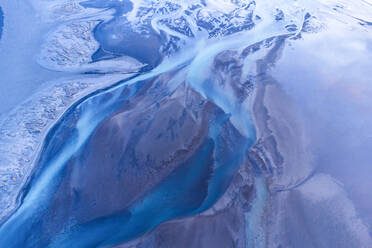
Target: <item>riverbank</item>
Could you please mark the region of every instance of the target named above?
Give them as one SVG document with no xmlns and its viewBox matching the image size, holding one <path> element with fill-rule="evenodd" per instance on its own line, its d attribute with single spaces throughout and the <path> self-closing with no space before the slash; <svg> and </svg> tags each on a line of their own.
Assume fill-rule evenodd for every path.
<svg viewBox="0 0 372 248">
<path fill-rule="evenodd" d="M 8 59 L 0 60 L 0 71 L 2 75 L 0 87 L 0 175 L 0 223 L 19 204 L 17 198 L 34 167 L 34 163 L 47 133 L 64 113 L 68 109 L 78 100 L 98 90 L 139 74 L 144 65 L 132 58 L 124 56 L 116 60 L 90 63 L 90 57 L 94 52 L 96 47 L 92 32 L 95 18 L 107 17 L 109 11 L 101 12 L 86 10 L 81 7 L 64 2 L 53 5 L 38 0 L 27 2 L 17 0 L 4 2 L 2 6 L 6 15 L 3 37 L 0 43 L 0 54 Z M 85 15 L 90 15 L 90 20 L 79 20 Z M 24 29 L 23 36 L 18 35 L 20 29 Z M 77 48 L 76 43 L 82 46 Z M 81 59 L 75 59 L 81 55 Z"/>
</svg>

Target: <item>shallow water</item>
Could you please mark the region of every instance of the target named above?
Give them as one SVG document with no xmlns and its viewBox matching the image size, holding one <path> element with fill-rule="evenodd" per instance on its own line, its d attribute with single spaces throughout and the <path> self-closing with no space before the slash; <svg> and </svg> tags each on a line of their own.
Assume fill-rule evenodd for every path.
<svg viewBox="0 0 372 248">
<path fill-rule="evenodd" d="M 53 76 L 65 76 L 51 92 L 33 96 L 1 122 L 0 181 L 1 206 L 0 246 L 25 247 L 109 247 L 148 238 L 155 248 L 157 231 L 166 222 L 175 225 L 200 219 L 200 227 L 208 217 L 234 227 L 226 240 L 230 240 L 238 247 L 265 247 L 274 244 L 286 247 L 290 242 L 298 245 L 331 244 L 336 242 L 338 230 L 343 230 L 341 246 L 359 243 L 362 248 L 369 242 L 370 203 L 364 186 L 369 186 L 368 151 L 370 147 L 368 123 L 369 100 L 363 92 L 369 92 L 368 76 L 370 45 L 368 12 L 345 8 L 333 1 L 321 1 L 297 3 L 264 1 L 251 2 L 227 1 L 84 1 L 77 3 L 58 1 L 54 4 L 43 0 L 31 0 L 30 4 L 37 15 L 24 13 L 23 22 L 40 23 L 30 40 L 34 45 L 30 50 L 33 55 L 41 48 L 37 67 L 46 73 L 36 73 L 44 81 Z M 31 79 L 28 75 L 20 76 L 9 69 L 5 77 L 11 81 Z M 7 43 L 21 44 L 14 31 L 6 28 Z M 254 189 L 254 197 L 246 196 L 249 202 L 243 203 L 240 190 L 245 187 Z M 35 72 L 35 60 L 32 56 L 23 67 Z M 218 220 L 220 212 L 234 212 L 236 216 Z M 254 101 L 260 101 L 262 113 L 253 112 Z M 363 174 L 348 177 L 355 167 Z M 347 155 L 347 150 L 358 154 L 358 160 Z M 208 230 L 195 228 L 201 237 Z M 276 86 L 284 97 L 271 92 Z M 337 206 L 334 215 L 327 204 Z M 24 55 L 15 52 L 14 61 Z M 312 217 L 325 215 L 324 221 Z M 362 10 L 363 1 L 356 4 Z M 347 166 L 357 161 L 358 166 Z M 1 60 L 10 67 L 15 65 Z M 310 242 L 312 234 L 317 237 Z M 341 34 L 351 29 L 350 34 Z"/>
<path fill-rule="evenodd" d="M 0 38 L 1 40 L 3 26 L 4 24 L 4 16 L 1 6 L 0 7 Z"/>
<path fill-rule="evenodd" d="M 204 141 L 205 145 L 201 144 L 200 152 L 196 151 L 184 165 L 180 165 L 166 178 L 140 200 L 129 206 L 118 214 L 109 218 L 98 219 L 88 223 L 71 223 L 60 222 L 64 229 L 71 230 L 58 235 L 51 242 L 51 247 L 61 247 L 77 243 L 82 247 L 98 246 L 113 244 L 129 240 L 153 228 L 160 223 L 170 219 L 182 217 L 198 213 L 207 209 L 224 193 L 231 181 L 249 146 L 253 143 L 254 135 L 248 115 L 244 126 L 246 137 L 235 140 L 233 147 L 229 147 L 231 154 L 227 152 L 225 142 L 220 136 L 225 132 L 236 132 L 234 127 L 229 124 L 229 115 L 225 115 L 218 107 L 220 103 L 221 93 L 215 92 L 205 97 L 217 103 L 215 117 L 210 117 L 209 137 Z M 111 88 L 97 92 L 81 100 L 70 108 L 62 118 L 47 135 L 42 152 L 37 164 L 38 171 L 32 179 L 27 187 L 20 207 L 1 228 L 0 232 L 5 233 L 1 242 L 33 247 L 48 242 L 48 238 L 36 233 L 35 228 L 42 218 L 45 226 L 49 222 L 48 206 L 58 199 L 53 199 L 66 172 L 66 166 L 82 152 L 87 149 L 86 145 L 99 125 L 106 119 L 121 108 L 125 107 L 125 102 L 136 95 L 140 89 L 151 82 L 143 81 L 168 72 L 171 68 L 183 67 L 185 58 L 181 58 L 176 64 L 160 66 L 158 70 L 141 75 Z M 116 228 L 119 223 L 123 230 L 117 237 L 111 235 L 106 229 Z M 196 80 L 197 73 L 191 65 L 189 80 Z M 152 216 L 156 211 L 158 218 L 150 219 L 145 216 Z M 22 228 L 24 236 L 19 235 L 18 228 Z M 168 191 L 173 188 L 179 188 L 174 192 Z M 199 191 L 204 192 L 201 196 L 195 193 Z M 105 229 L 95 230 L 103 225 Z M 235 134 L 227 139 L 240 136 Z M 222 105 L 223 110 L 230 108 Z M 201 80 L 201 84 L 210 82 Z M 204 63 L 196 62 L 201 67 Z M 164 213 L 160 213 L 160 209 L 164 209 Z M 231 109 L 233 117 L 235 111 Z M 210 61 L 203 62 L 209 65 Z M 39 238 L 35 241 L 34 235 Z M 205 160 L 210 162 L 200 163 Z M 96 233 L 93 238 L 91 233 Z M 108 239 L 107 243 L 101 242 Z M 163 200 L 166 195 L 167 201 Z"/>
<path fill-rule="evenodd" d="M 95 38 L 100 44 L 100 48 L 92 57 L 93 61 L 126 55 L 135 58 L 143 63 L 149 64 L 154 68 L 161 60 L 161 56 L 159 52 L 161 41 L 161 37 L 157 34 L 155 32 L 150 25 L 142 27 L 141 33 L 134 30 L 131 23 L 127 19 L 125 14 L 133 10 L 133 4 L 129 1 L 86 1 L 81 3 L 80 4 L 84 7 L 91 8 L 106 9 L 110 8 L 115 10 L 113 17 L 110 21 L 104 22 L 96 26 L 94 33 Z"/>
</svg>

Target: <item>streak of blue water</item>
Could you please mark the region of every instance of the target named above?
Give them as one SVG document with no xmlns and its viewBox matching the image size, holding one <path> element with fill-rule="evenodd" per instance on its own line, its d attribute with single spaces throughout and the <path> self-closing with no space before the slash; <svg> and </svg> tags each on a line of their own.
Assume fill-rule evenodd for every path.
<svg viewBox="0 0 372 248">
<path fill-rule="evenodd" d="M 224 192 L 230 183 L 234 174 L 242 160 L 245 152 L 253 140 L 254 134 L 247 131 L 251 129 L 251 124 L 245 125 L 247 137 L 241 141 L 235 141 L 230 153 L 223 152 L 223 147 L 220 143 L 220 137 L 221 130 L 231 116 L 236 115 L 236 107 L 228 108 L 221 106 L 228 116 L 222 112 L 211 122 L 208 137 L 191 159 L 181 166 L 167 179 L 139 201 L 117 215 L 95 220 L 89 223 L 67 226 L 67 231 L 60 235 L 52 242 L 51 247 L 66 247 L 77 244 L 81 247 L 103 246 L 113 244 L 131 239 L 153 228 L 160 223 L 170 219 L 196 214 L 210 207 Z M 48 136 L 39 164 L 40 171 L 33 179 L 30 184 L 20 207 L 0 229 L 0 246 L 23 247 L 36 247 L 29 237 L 33 232 L 36 241 L 38 233 L 42 231 L 36 228 L 40 225 L 41 217 L 49 206 L 50 202 L 64 175 L 64 170 L 67 163 L 84 145 L 98 125 L 106 118 L 116 111 L 123 102 L 133 96 L 141 86 L 141 82 L 168 71 L 187 65 L 193 54 L 184 57 L 175 64 L 166 62 L 151 72 L 147 73 L 107 90 L 98 92 L 88 97 L 72 107 L 51 132 Z M 207 98 L 221 105 L 220 99 L 224 97 L 220 90 L 207 94 Z M 191 67 L 190 72 L 197 79 L 197 73 Z M 194 85 L 203 84 L 205 81 L 193 81 Z M 206 93 L 205 89 L 199 93 Z M 128 92 L 122 93 L 125 88 Z"/>
<path fill-rule="evenodd" d="M 128 94 L 121 95 L 121 89 L 115 90 L 109 98 L 104 94 L 100 94 L 83 102 L 76 107 L 75 111 L 79 111 L 80 115 L 78 119 L 74 118 L 74 114 L 69 114 L 61 121 L 58 132 L 68 131 L 68 138 L 60 146 L 55 147 L 54 141 L 57 144 L 61 142 L 51 139 L 51 145 L 44 151 L 47 159 L 41 158 L 42 166 L 42 171 L 32 181 L 20 207 L 0 229 L 0 246 L 7 244 L 12 244 L 12 247 L 21 247 L 34 226 L 38 224 L 41 216 L 47 208 L 56 189 L 59 185 L 62 179 L 65 166 L 72 156 L 80 150 L 99 123 L 117 109 L 121 102 L 131 97 L 135 93 L 136 89 L 134 86 Z"/>
<path fill-rule="evenodd" d="M 0 7 L 0 38 L 1 40 L 3 28 L 4 22 L 4 17 L 3 12 L 1 6 Z"/>
<path fill-rule="evenodd" d="M 100 247 L 125 241 L 137 236 L 153 228 L 157 225 L 169 219 L 188 215 L 197 209 L 202 203 L 206 195 L 207 183 L 212 171 L 214 143 L 212 139 L 208 139 L 204 143 L 189 161 L 185 162 L 160 185 L 141 200 L 135 203 L 129 208 L 117 215 L 105 218 L 101 218 L 85 224 L 76 226 L 69 232 L 58 237 L 50 247 L 67 247 L 71 245 L 76 245 L 79 247 Z"/>
<path fill-rule="evenodd" d="M 182 164 L 163 182 L 150 192 L 127 209 L 116 215 L 102 218 L 84 224 L 72 226 L 71 231 L 63 233 L 55 239 L 50 247 L 67 247 L 73 245 L 77 245 L 80 247 L 103 247 L 130 240 L 152 229 L 162 222 L 172 219 L 193 215 L 201 212 L 213 205 L 223 194 L 230 183 L 243 158 L 244 153 L 248 146 L 247 140 L 243 139 L 233 145 L 232 152 L 221 152 L 222 145 L 220 139 L 220 135 L 223 127 L 227 122 L 230 116 L 221 113 L 211 124 L 209 136 L 189 160 Z"/>
<path fill-rule="evenodd" d="M 0 228 L 0 247 L 5 247 L 11 245 L 11 247 L 34 247 L 32 243 L 25 244 L 24 242 L 40 223 L 40 218 L 48 207 L 51 199 L 62 179 L 65 166 L 72 156 L 79 151 L 95 129 L 104 119 L 117 110 L 124 100 L 128 99 L 136 93 L 144 81 L 167 71 L 181 67 L 190 60 L 191 56 L 185 56 L 179 59 L 174 63 L 164 63 L 155 69 L 148 73 L 138 76 L 131 80 L 122 83 L 109 89 L 97 92 L 87 97 L 71 107 L 61 119 L 49 133 L 45 141 L 44 146 L 38 165 L 40 172 L 32 179 L 27 187 L 20 206 Z M 125 88 L 129 88 L 129 93 L 122 94 Z"/>
</svg>

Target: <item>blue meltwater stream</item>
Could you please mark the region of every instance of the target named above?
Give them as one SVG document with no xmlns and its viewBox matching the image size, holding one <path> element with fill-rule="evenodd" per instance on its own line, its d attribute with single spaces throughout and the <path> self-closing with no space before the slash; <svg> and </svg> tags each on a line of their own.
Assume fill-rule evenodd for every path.
<svg viewBox="0 0 372 248">
<path fill-rule="evenodd" d="M 6 116 L 0 127 L 0 170 L 0 248 L 73 248 L 112 247 L 130 241 L 155 240 L 165 232 L 191 229 L 180 240 L 195 241 L 194 246 L 225 246 L 216 236 L 231 231 L 225 240 L 247 248 L 282 247 L 371 247 L 370 228 L 362 222 L 370 220 L 368 194 L 368 172 L 349 177 L 350 170 L 369 172 L 369 151 L 372 143 L 368 136 L 369 89 L 371 6 L 365 1 L 310 1 L 300 0 L 220 1 L 216 0 L 164 1 L 94 0 L 78 1 L 0 1 L 0 50 L 4 55 L 0 65 L 6 104 L 0 104 L 5 111 L 34 91 L 34 86 L 53 78 L 53 85 L 64 81 L 50 93 L 47 87 Z M 143 236 L 164 222 L 197 215 L 215 205 L 211 210 L 199 217 L 172 223 L 154 234 Z M 51 63 L 56 72 L 42 67 Z M 186 224 L 179 230 L 172 225 Z M 235 215 L 227 213 L 231 205 Z M 253 152 L 257 156 L 258 162 L 250 156 Z M 19 36 L 19 30 L 30 32 Z M 44 101 L 44 96 L 57 99 Z"/>
<path fill-rule="evenodd" d="M 3 28 L 4 22 L 4 17 L 3 12 L 1 6 L 0 7 L 0 38 L 1 40 Z"/>
<path fill-rule="evenodd" d="M 137 76 L 107 89 L 100 90 L 82 99 L 70 108 L 48 133 L 37 166 L 39 170 L 32 179 L 26 189 L 20 206 L 0 228 L 0 247 L 38 247 L 37 240 L 42 231 L 37 228 L 40 224 L 43 215 L 47 212 L 54 195 L 64 178 L 66 166 L 76 153 L 84 149 L 92 134 L 101 123 L 121 107 L 126 101 L 134 96 L 147 80 L 171 71 L 183 68 L 187 70 L 186 83 L 203 97 L 211 101 L 223 110 L 209 124 L 207 137 L 190 158 L 183 162 L 164 180 L 127 208 L 114 215 L 100 218 L 84 223 L 67 223 L 64 229 L 45 246 L 50 247 L 105 247 L 130 240 L 152 229 L 161 223 L 171 219 L 194 215 L 211 207 L 221 196 L 226 190 L 239 166 L 242 162 L 248 149 L 253 143 L 255 139 L 254 129 L 248 112 L 233 97 L 217 87 L 213 89 L 207 87 L 210 77 L 206 73 L 211 65 L 215 56 L 223 50 L 239 47 L 240 42 L 235 36 L 234 40 L 226 40 L 206 49 L 200 49 L 206 45 L 202 42 L 186 55 L 167 60 L 151 71 Z M 229 120 L 243 137 L 232 144 L 231 152 L 224 152 L 220 140 L 221 129 Z M 251 40 L 252 44 L 257 41 Z"/>
</svg>

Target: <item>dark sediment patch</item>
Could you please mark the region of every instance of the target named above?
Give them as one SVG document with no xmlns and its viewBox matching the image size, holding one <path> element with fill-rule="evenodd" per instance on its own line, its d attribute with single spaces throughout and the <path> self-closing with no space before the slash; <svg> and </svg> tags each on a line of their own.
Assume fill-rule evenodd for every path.
<svg viewBox="0 0 372 248">
<path fill-rule="evenodd" d="M 110 109 L 110 114 L 100 123 L 81 149 L 68 159 L 64 167 L 53 180 L 56 187 L 51 196 L 33 217 L 22 222 L 22 235 L 16 237 L 12 231 L 7 238 L 25 247 L 39 246 L 44 247 L 51 243 L 57 247 L 76 245 L 80 247 L 96 247 L 100 244 L 111 245 L 132 239 L 152 229 L 164 221 L 196 214 L 210 207 L 226 190 L 238 168 L 247 142 L 231 124 L 227 115 L 213 103 L 205 99 L 201 95 L 182 84 L 174 91 L 169 90 L 167 83 L 174 75 L 174 71 L 124 88 L 118 99 Z M 40 179 L 42 174 L 61 151 L 74 144 L 74 137 L 80 137 L 76 130 L 76 124 L 84 115 L 85 107 L 77 107 L 76 111 L 66 115 L 63 120 L 47 138 L 39 163 L 39 168 L 27 189 L 32 189 L 33 183 Z M 94 100 L 85 100 L 91 104 L 101 105 L 109 101 L 113 94 L 101 94 Z M 26 188 L 25 195 L 29 194 Z"/>
<path fill-rule="evenodd" d="M 230 156 L 236 149 L 227 148 L 233 138 L 241 138 L 229 123 L 221 125 L 221 138 L 215 141 L 207 136 L 210 123 L 225 114 L 212 103 L 203 99 L 200 95 L 182 86 L 172 95 L 161 89 L 160 82 L 155 81 L 150 88 L 145 87 L 132 99 L 127 102 L 120 111 L 103 122 L 91 138 L 85 149 L 74 157 L 69 163 L 67 175 L 61 185 L 49 211 L 54 215 L 46 215 L 43 223 L 52 223 L 45 229 L 58 231 L 68 215 L 78 222 L 79 228 L 95 232 L 95 225 L 100 226 L 105 225 L 109 228 L 117 228 L 115 223 L 121 222 L 121 233 L 118 238 L 111 234 L 109 244 L 131 239 L 151 229 L 165 220 L 194 214 L 207 207 L 205 203 L 210 187 L 209 183 L 213 174 L 214 164 L 221 158 L 213 156 L 213 151 L 218 152 L 222 150 L 233 160 Z M 77 232 L 72 231 L 69 235 L 69 240 L 86 243 L 90 239 L 82 232 L 77 236 Z M 100 233 L 92 242 L 100 242 L 105 234 Z M 131 213 L 128 218 L 121 219 L 122 213 Z M 212 199 L 210 205 L 218 199 Z M 234 161 L 230 166 L 234 169 Z M 63 206 L 68 201 L 69 206 Z M 154 101 L 154 97 L 159 99 Z"/>
</svg>

